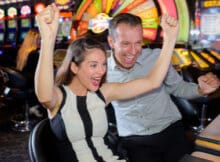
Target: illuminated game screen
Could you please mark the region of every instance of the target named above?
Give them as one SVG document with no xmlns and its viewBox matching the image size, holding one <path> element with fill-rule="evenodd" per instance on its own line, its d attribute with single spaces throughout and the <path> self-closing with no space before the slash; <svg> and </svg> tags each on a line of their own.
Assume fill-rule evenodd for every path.
<svg viewBox="0 0 220 162">
<path fill-rule="evenodd" d="M 20 39 L 20 41 L 24 40 L 25 37 L 27 32 L 21 32 Z"/>
<path fill-rule="evenodd" d="M 67 37 L 70 35 L 70 34 L 72 23 L 71 21 L 65 21 L 62 25 L 62 31 L 64 36 Z"/>
<path fill-rule="evenodd" d="M 62 29 L 62 25 L 63 24 L 59 23 L 57 35 L 57 39 L 60 39 L 61 40 L 63 36 Z"/>
<path fill-rule="evenodd" d="M 16 28 L 16 21 L 14 20 L 8 20 L 8 28 Z"/>
<path fill-rule="evenodd" d="M 3 42 L 4 38 L 4 34 L 2 33 L 0 33 L 0 42 Z"/>
<path fill-rule="evenodd" d="M 211 7 L 208 7 L 204 6 L 201 11 L 201 24 L 200 28 L 201 32 L 201 38 L 210 41 L 215 41 L 216 39 L 220 39 L 220 7 L 215 6 Z"/>
<path fill-rule="evenodd" d="M 15 33 L 12 32 L 8 34 L 8 41 L 12 42 L 15 41 Z"/>
<path fill-rule="evenodd" d="M 31 27 L 31 23 L 30 19 L 22 19 L 21 22 L 21 27 L 26 28 L 30 28 Z"/>
<path fill-rule="evenodd" d="M 72 27 L 72 22 L 70 21 L 61 21 L 59 24 L 57 36 L 57 40 L 59 41 L 68 40 L 70 35 L 71 25 Z"/>
<path fill-rule="evenodd" d="M 0 21 L 0 30 L 2 30 L 6 27 L 5 26 L 3 21 Z"/>
</svg>

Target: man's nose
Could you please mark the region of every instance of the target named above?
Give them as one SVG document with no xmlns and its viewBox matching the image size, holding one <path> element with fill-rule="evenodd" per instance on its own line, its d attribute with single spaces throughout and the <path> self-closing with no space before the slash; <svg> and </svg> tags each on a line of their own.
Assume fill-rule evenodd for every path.
<svg viewBox="0 0 220 162">
<path fill-rule="evenodd" d="M 136 44 L 131 44 L 130 46 L 129 53 L 134 54 L 136 54 L 137 50 L 136 46 L 134 45 Z"/>
</svg>

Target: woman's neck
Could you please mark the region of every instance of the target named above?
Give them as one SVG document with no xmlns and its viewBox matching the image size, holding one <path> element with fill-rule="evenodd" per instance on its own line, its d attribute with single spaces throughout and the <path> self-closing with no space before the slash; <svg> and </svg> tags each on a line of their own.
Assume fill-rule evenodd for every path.
<svg viewBox="0 0 220 162">
<path fill-rule="evenodd" d="M 86 96 L 88 91 L 80 82 L 77 78 L 73 78 L 72 82 L 68 85 L 69 87 L 73 92 L 75 94 L 78 96 Z"/>
</svg>

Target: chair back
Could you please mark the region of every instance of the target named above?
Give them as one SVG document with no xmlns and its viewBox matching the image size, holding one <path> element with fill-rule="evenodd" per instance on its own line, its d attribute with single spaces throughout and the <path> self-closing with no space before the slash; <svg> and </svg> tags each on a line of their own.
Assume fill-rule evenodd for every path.
<svg viewBox="0 0 220 162">
<path fill-rule="evenodd" d="M 110 104 L 112 103 L 108 104 L 105 110 L 106 110 L 106 112 L 108 120 L 108 131 L 105 137 L 105 142 L 115 155 L 119 156 L 119 159 L 126 159 L 127 162 L 129 162 L 128 155 L 128 154 L 125 148 L 124 149 L 121 143 L 120 138 L 118 134 L 117 128 L 117 124 L 115 114 L 114 108 L 112 104 Z"/>
<path fill-rule="evenodd" d="M 51 129 L 49 119 L 47 118 L 41 121 L 35 126 L 30 134 L 28 147 L 29 155 L 31 162 L 59 162 L 58 151 L 56 150 L 55 139 Z M 125 150 L 119 146 L 120 141 L 119 141 L 117 133 L 117 129 L 114 124 L 115 123 L 113 123 L 109 125 L 109 130 L 107 136 L 105 137 L 105 141 L 108 146 L 112 149 L 113 153 L 117 154 L 120 158 L 127 158 Z M 113 111 L 113 109 L 109 110 L 109 111 Z"/>
<path fill-rule="evenodd" d="M 1 67 L 2 71 L 4 72 L 7 77 L 7 81 L 6 85 L 10 88 L 14 88 L 23 89 L 26 87 L 27 83 L 27 81 L 24 75 L 19 71 L 14 68 L 6 67 Z"/>
<path fill-rule="evenodd" d="M 174 103 L 175 103 L 179 110 L 182 115 L 183 119 L 189 120 L 196 119 L 198 120 L 199 115 L 198 114 L 198 110 L 197 105 L 195 105 L 190 101 L 186 99 L 176 97 L 172 96 L 171 97 L 172 99 Z"/>
<path fill-rule="evenodd" d="M 31 162 L 59 162 L 58 154 L 56 148 L 54 138 L 52 131 L 50 127 L 50 123 L 48 118 L 41 120 L 36 126 L 35 126 L 30 134 L 29 138 L 29 142 L 28 147 L 29 155 Z"/>
</svg>

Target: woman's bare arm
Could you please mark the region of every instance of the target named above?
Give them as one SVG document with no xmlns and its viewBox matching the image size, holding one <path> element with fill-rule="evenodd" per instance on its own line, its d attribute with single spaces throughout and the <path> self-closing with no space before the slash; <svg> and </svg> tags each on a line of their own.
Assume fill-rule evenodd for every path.
<svg viewBox="0 0 220 162">
<path fill-rule="evenodd" d="M 47 7 L 47 8 L 36 16 L 37 21 L 39 28 L 41 36 L 41 44 L 40 55 L 35 75 L 35 91 L 39 101 L 43 104 L 44 107 L 50 109 L 54 108 L 57 104 L 59 100 L 57 100 L 61 97 L 60 93 L 61 94 L 57 87 L 54 84 L 54 77 L 53 60 L 53 56 L 55 43 L 56 35 L 58 27 L 58 21 L 59 11 L 57 7 L 53 4 L 48 6 Z"/>
</svg>

